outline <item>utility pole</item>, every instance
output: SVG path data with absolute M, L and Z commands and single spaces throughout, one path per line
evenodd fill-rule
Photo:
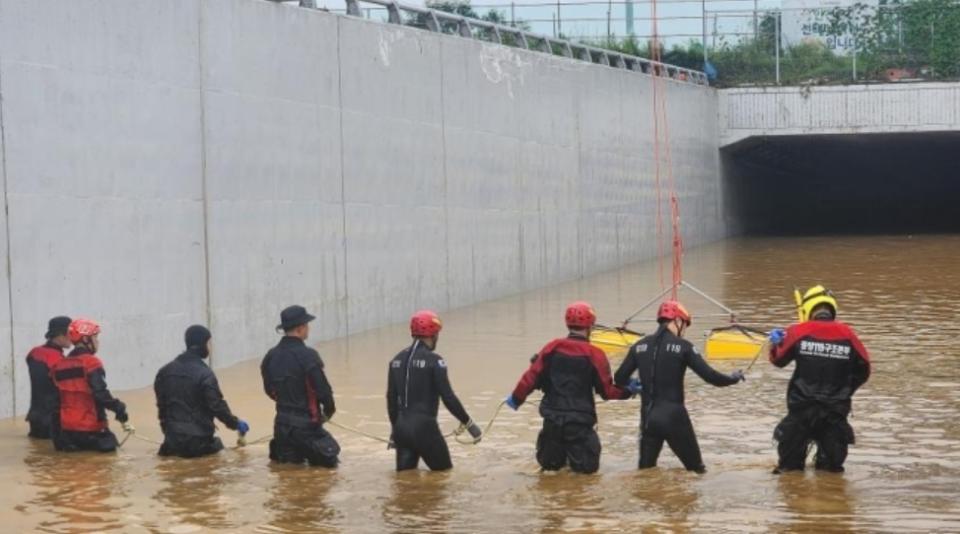
M 557 36 L 562 38 L 562 24 L 561 19 L 561 5 L 560 0 L 557 0 L 557 13 L 556 11 L 557 19 Z
M 754 0 L 753 19 L 753 23 L 754 39 L 755 43 L 758 38 L 759 34 L 758 27 L 758 0 Z
M 707 27 L 706 0 L 701 0 L 702 18 L 702 41 L 704 61 L 704 69 L 708 60 L 707 43 Z
M 632 0 L 625 0 L 626 35 L 631 38 L 634 34 L 634 5 Z
M 612 9 L 612 0 L 608 0 L 607 21 L 607 38 L 608 44 L 612 37 L 611 21 Z
M 780 44 L 781 34 L 781 12 L 777 12 L 775 20 L 775 48 L 776 84 L 780 85 L 780 50 L 781 42 Z

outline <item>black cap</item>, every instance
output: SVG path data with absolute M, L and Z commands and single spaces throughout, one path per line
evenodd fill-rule
M 288 331 L 299 326 L 307 323 L 315 319 L 314 315 L 309 314 L 304 307 L 297 305 L 293 305 L 283 309 L 280 315 L 281 324 L 277 326 L 277 330 Z
M 48 340 L 58 336 L 67 334 L 69 326 L 72 321 L 70 317 L 64 316 L 58 316 L 50 319 L 48 323 L 48 330 L 45 336 Z
M 188 349 L 194 347 L 205 348 L 206 344 L 212 337 L 211 332 L 205 327 L 201 325 L 192 325 L 186 329 L 184 336 L 185 345 Z

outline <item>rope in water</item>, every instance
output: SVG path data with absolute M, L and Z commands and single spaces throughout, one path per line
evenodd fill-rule
M 743 372 L 745 373 L 749 372 L 761 355 L 767 353 L 770 347 L 770 342 L 766 341 L 761 345 L 753 359 Z
M 135 428 L 132 426 L 124 424 L 125 435 L 122 440 L 119 441 L 118 446 L 122 448 L 127 441 L 132 437 L 139 440 L 152 444 L 157 445 L 162 445 L 162 443 L 158 441 L 137 434 Z
M 340 429 L 390 445 L 392 441 L 359 429 L 329 420 L 325 423 Z M 458 428 L 444 435 L 445 439 L 452 437 L 459 443 L 465 445 L 475 445 L 481 440 L 470 437 L 467 441 L 460 438 L 466 431 L 465 425 L 460 425 Z M 131 427 L 119 444 L 121 448 L 131 437 L 155 445 L 163 445 L 159 441 L 140 435 Z M 254 445 L 266 442 L 273 438 L 272 434 L 248 441 L 242 436 L 238 436 L 236 448 Z M 492 416 L 482 431 L 482 436 L 487 436 L 506 403 L 505 399 L 499 403 Z M 530 405 L 538 405 L 538 401 L 530 401 Z
M 331 420 L 326 423 L 341 429 L 389 445 L 391 445 L 391 440 L 366 432 L 362 430 L 338 423 Z M 466 427 L 461 424 L 458 428 L 444 435 L 445 438 L 453 437 L 459 443 L 465 445 L 476 445 L 481 439 L 475 439 L 471 437 L 467 440 L 461 439 L 461 437 L 466 431 Z M 506 402 L 502 400 L 498 405 L 493 415 L 486 425 L 482 432 L 482 436 L 488 434 Z
M 160 446 L 162 442 L 149 438 L 140 435 L 133 432 L 129 433 L 136 439 L 138 439 L 144 442 Z
M 344 425 L 338 423 L 331 420 L 328 420 L 326 423 L 346 431 L 350 432 L 375 440 L 389 445 L 391 443 L 389 439 L 385 439 L 381 437 L 368 433 L 359 429 L 354 428 Z
M 457 429 L 460 430 L 454 438 L 458 443 L 466 445 L 472 445 L 478 443 L 482 438 L 488 434 L 506 402 L 506 400 L 500 402 L 495 410 L 493 415 L 483 430 L 480 438 L 473 438 L 471 437 L 469 441 L 464 441 L 460 439 L 460 436 L 463 432 L 463 426 Z
M 137 433 L 133 427 L 130 427 L 130 429 L 125 431 L 125 434 L 122 440 L 118 442 L 118 447 L 123 447 L 126 442 L 131 438 L 133 438 L 153 445 L 162 446 L 162 442 L 142 435 Z M 236 448 L 262 443 L 269 440 L 274 436 L 270 435 L 264 436 L 248 442 L 244 436 L 238 436 Z
M 247 441 L 245 436 L 238 434 L 236 446 L 233 448 L 238 449 L 246 446 L 250 446 L 260 444 L 269 441 L 273 438 L 273 434 L 269 434 L 253 440 Z

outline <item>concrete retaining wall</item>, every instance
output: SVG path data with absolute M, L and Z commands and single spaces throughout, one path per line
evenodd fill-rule
M 319 316 L 315 337 L 331 338 L 401 320 L 418 307 L 448 309 L 602 271 L 652 256 L 656 249 L 651 79 L 645 75 L 489 44 L 255 0 L 95 0 L 76 2 L 0 0 L 0 169 L 8 215 L 0 219 L 0 246 L 9 267 L 0 274 L 0 417 L 26 411 L 29 386 L 22 357 L 39 340 L 48 317 L 63 313 L 93 317 L 104 323 L 102 354 L 114 389 L 147 385 L 160 365 L 180 351 L 182 329 L 193 321 L 212 324 L 218 366 L 260 356 L 277 338 L 273 330 L 281 307 L 299 301 Z M 708 88 L 666 81 L 674 171 L 683 211 L 684 238 L 689 246 L 725 236 L 718 156 L 717 96 Z

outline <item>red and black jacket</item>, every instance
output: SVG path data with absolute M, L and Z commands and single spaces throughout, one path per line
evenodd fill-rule
M 334 415 L 335 411 L 333 392 L 323 370 L 323 363 L 318 353 L 313 349 L 306 346 L 303 340 L 292 336 L 284 336 L 276 346 L 268 352 L 261 363 L 261 369 L 264 391 L 276 404 L 276 423 L 301 428 L 322 423 L 324 417 L 328 419 Z
M 541 416 L 557 424 L 573 423 L 593 425 L 597 422 L 594 395 L 594 391 L 605 400 L 629 398 L 630 393 L 613 384 L 609 361 L 601 350 L 591 345 L 585 337 L 572 334 L 568 337 L 551 341 L 539 351 L 528 369 L 521 377 L 512 394 L 518 404 L 522 404 L 533 389 L 542 389 L 544 396 L 539 408 Z
M 59 408 L 59 398 L 57 388 L 51 379 L 50 372 L 54 365 L 63 358 L 63 349 L 52 342 L 47 342 L 46 344 L 33 348 L 28 354 L 26 358 L 31 384 L 31 404 L 25 420 L 48 427 L 52 416 Z
M 69 356 L 58 361 L 51 370 L 51 379 L 58 389 L 60 401 L 60 428 L 65 431 L 82 432 L 98 432 L 108 428 L 105 409 L 113 410 L 121 420 L 125 420 L 125 404 L 112 396 L 106 386 L 105 375 L 101 360 L 95 355 L 85 349 L 75 348 Z
M 846 415 L 850 410 L 852 394 L 868 380 L 871 370 L 869 354 L 851 328 L 842 322 L 812 320 L 788 327 L 783 343 L 771 349 L 770 360 L 775 366 L 784 367 L 795 360 L 796 366 L 788 387 L 787 401 L 789 410 L 797 410 L 818 405 Z

